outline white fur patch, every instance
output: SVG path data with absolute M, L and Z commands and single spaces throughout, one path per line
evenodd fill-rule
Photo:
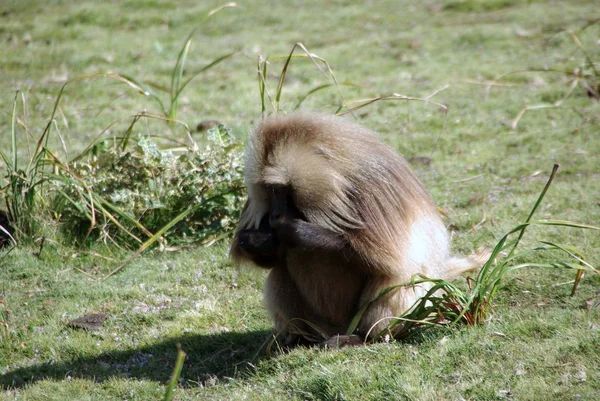
M 439 277 L 444 274 L 449 251 L 449 238 L 443 223 L 438 216 L 426 215 L 417 218 L 410 226 L 408 243 L 406 256 L 407 260 L 406 267 L 411 266 L 412 271 L 410 275 L 417 273 L 421 273 L 431 277 Z

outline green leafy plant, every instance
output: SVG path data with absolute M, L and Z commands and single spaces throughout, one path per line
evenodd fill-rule
M 147 138 L 139 138 L 136 149 L 128 149 L 134 126 L 142 118 L 152 118 L 184 126 L 189 135 L 187 124 L 177 121 L 180 96 L 191 81 L 204 72 L 235 54 L 235 51 L 220 57 L 194 72 L 186 74 L 185 67 L 195 29 L 187 37 L 171 72 L 170 86 L 166 87 L 150 82 L 140 82 L 131 77 L 114 73 L 98 73 L 79 76 L 66 82 L 59 91 L 48 123 L 37 141 L 34 151 L 27 149 L 28 159 L 24 164 L 20 161 L 19 136 L 19 124 L 29 136 L 29 129 L 17 114 L 18 92 L 14 99 L 11 117 L 11 153 L 0 151 L 7 172 L 0 180 L 0 189 L 4 195 L 10 227 L 0 227 L 0 235 L 14 242 L 32 238 L 39 233 L 39 214 L 43 212 L 60 216 L 61 222 L 74 225 L 69 230 L 71 239 L 81 242 L 100 237 L 111 240 L 115 245 L 121 246 L 112 238 L 116 235 L 141 244 L 144 237 L 152 238 L 154 229 L 158 229 L 169 223 L 169 217 L 181 214 L 180 206 L 195 204 L 202 196 L 203 208 L 198 208 L 175 227 L 170 227 L 173 243 L 179 244 L 209 240 L 210 235 L 217 236 L 220 229 L 228 230 L 242 195 L 239 188 L 239 152 L 227 128 L 219 127 L 207 136 L 209 147 L 200 152 L 195 144 L 175 155 L 169 151 L 159 151 L 157 145 Z M 71 162 L 63 160 L 47 146 L 51 128 L 56 125 L 55 117 L 66 87 L 78 82 L 106 78 L 124 83 L 130 88 L 154 101 L 159 107 L 158 113 L 144 112 L 134 115 L 131 123 L 116 147 L 107 146 L 104 133 L 118 122 L 113 123 L 90 144 L 87 149 Z M 206 19 L 225 8 L 236 7 L 236 3 L 228 3 L 209 12 Z M 152 89 L 170 94 L 167 102 L 163 101 Z M 223 187 L 228 181 L 234 186 L 229 197 Z M 162 213 L 170 207 L 173 214 Z
M 86 156 L 64 166 L 62 176 L 55 176 L 57 194 L 53 208 L 59 215 L 59 220 L 73 235 L 74 240 L 108 240 L 119 246 L 141 244 L 144 237 L 150 237 L 184 212 L 184 217 L 166 231 L 163 237 L 168 244 L 175 245 L 212 241 L 231 230 L 245 199 L 243 189 L 241 153 L 229 130 L 221 125 L 208 131 L 207 145 L 203 150 L 197 147 L 162 150 L 148 137 L 140 136 L 134 147 L 130 148 L 119 143 L 110 146 L 104 141 Z

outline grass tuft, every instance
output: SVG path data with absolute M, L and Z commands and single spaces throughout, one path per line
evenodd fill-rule
M 22 166 L 19 161 L 19 151 L 17 138 L 18 134 L 18 124 L 28 135 L 28 128 L 17 114 L 17 107 L 19 96 L 18 90 L 13 100 L 11 118 L 11 153 L 7 154 L 0 149 L 0 157 L 4 163 L 5 169 L 4 184 L 0 186 L 2 190 L 7 209 L 8 227 L 3 227 L 2 234 L 10 236 L 14 242 L 22 242 L 27 241 L 38 234 L 40 206 L 44 202 L 39 193 L 43 190 L 43 186 L 46 181 L 45 173 L 48 166 L 46 143 L 48 139 L 51 123 L 49 123 L 37 141 L 33 154 L 28 148 L 29 160 Z

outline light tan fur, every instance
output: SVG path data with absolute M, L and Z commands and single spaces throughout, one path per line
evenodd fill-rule
M 418 272 L 432 278 L 447 278 L 482 266 L 484 256 L 452 257 L 449 252 L 449 236 L 432 198 L 404 159 L 379 139 L 375 133 L 357 124 L 338 117 L 311 113 L 297 113 L 287 116 L 268 117 L 257 126 L 249 138 L 245 156 L 246 176 L 249 198 L 237 230 L 256 229 L 270 207 L 266 186 L 272 184 L 284 185 L 292 189 L 293 201 L 308 222 L 321 226 L 343 237 L 352 250 L 352 254 L 327 250 L 298 248 L 282 249 L 283 260 L 270 271 L 265 290 L 266 304 L 278 330 L 286 330 L 286 322 L 297 317 L 312 322 L 331 335 L 344 333 L 360 305 L 375 298 L 380 291 L 389 286 L 407 282 Z M 357 331 L 363 336 L 377 323 L 376 332 L 386 324 L 385 318 L 398 316 L 412 306 L 428 290 L 426 286 L 400 289 L 374 302 L 365 313 Z M 237 264 L 250 261 L 239 246 L 236 234 L 230 254 Z

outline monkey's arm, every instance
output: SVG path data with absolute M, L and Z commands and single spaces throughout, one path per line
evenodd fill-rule
M 299 219 L 278 221 L 274 226 L 277 238 L 282 243 L 291 247 L 300 247 L 307 250 L 341 251 L 349 249 L 349 244 L 343 237 L 324 227 Z
M 269 220 L 269 224 L 275 232 L 277 240 L 285 246 L 290 247 L 300 247 L 307 250 L 312 250 L 341 251 L 347 248 L 348 244 L 343 237 L 326 228 L 316 224 L 311 223 L 305 220 L 303 215 L 296 207 L 290 195 L 290 188 L 283 186 L 278 186 L 274 185 L 270 186 L 271 206 Z

